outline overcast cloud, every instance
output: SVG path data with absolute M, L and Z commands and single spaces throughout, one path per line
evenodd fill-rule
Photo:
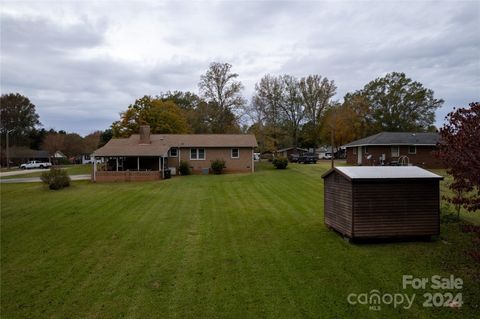
M 464 106 L 473 101 L 479 101 L 480 79 L 480 1 L 437 1 L 433 2 L 381 1 L 332 2 L 316 1 L 213 1 L 191 2 L 101 1 L 95 2 L 41 1 L 3 1 L 1 5 L 1 93 L 19 92 L 29 97 L 36 106 L 44 127 L 86 134 L 95 130 L 108 128 L 135 99 L 147 94 L 155 95 L 168 90 L 188 90 L 198 93 L 197 83 L 211 61 L 230 62 L 245 87 L 244 95 L 249 101 L 256 82 L 265 74 L 291 74 L 299 77 L 311 74 L 319 74 L 335 81 L 338 87 L 335 99 L 342 100 L 345 93 L 360 89 L 369 81 L 393 71 L 398 71 L 434 90 L 436 98 L 445 99 L 444 107 L 437 112 L 437 125 L 442 125 L 444 116 L 456 106 Z

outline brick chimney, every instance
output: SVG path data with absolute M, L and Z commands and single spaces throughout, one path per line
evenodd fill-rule
M 150 138 L 150 126 L 148 125 L 141 125 L 139 129 L 140 139 L 139 143 L 142 144 L 149 144 L 151 143 Z

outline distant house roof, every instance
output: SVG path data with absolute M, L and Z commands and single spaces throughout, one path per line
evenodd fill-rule
M 257 142 L 254 135 L 240 134 L 154 134 L 150 135 L 150 144 L 140 144 L 140 135 L 136 134 L 126 138 L 112 139 L 104 146 L 94 152 L 94 156 L 165 156 L 170 148 L 175 147 L 257 147 Z
M 349 143 L 343 146 L 348 147 L 363 146 L 380 145 L 415 145 L 434 146 L 439 142 L 440 138 L 438 133 L 422 133 L 400 132 L 382 132 L 377 134 L 360 139 Z
M 289 147 L 287 148 L 280 149 L 276 152 L 284 152 L 289 150 L 294 149 L 306 152 L 308 152 L 308 150 L 303 148 L 295 147 Z
M 406 166 L 402 167 L 392 166 L 372 166 L 368 167 L 354 166 L 348 166 L 344 167 L 337 167 L 326 172 L 322 177 L 325 177 L 336 171 L 349 180 L 369 179 L 443 179 L 443 177 L 421 168 L 414 166 Z
M 14 146 L 9 148 L 9 153 L 11 158 L 49 158 L 49 154 L 48 151 L 42 150 L 33 150 L 26 147 L 22 147 Z
M 60 151 L 56 151 L 53 156 L 55 158 L 67 158 L 67 156 Z

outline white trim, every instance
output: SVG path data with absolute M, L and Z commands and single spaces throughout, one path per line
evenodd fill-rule
M 179 149 L 175 147 L 171 147 L 168 152 L 168 156 L 171 157 L 177 157 L 178 155 Z M 173 150 L 176 150 L 176 155 L 172 155 L 171 151 Z
M 391 157 L 399 157 L 400 155 L 400 146 L 396 145 L 392 145 L 394 146 L 391 146 Z M 396 153 L 397 153 L 395 156 L 394 152 L 394 148 L 396 148 Z
M 251 172 L 254 173 L 254 150 L 252 147 L 251 152 Z
M 233 148 L 229 149 L 231 150 L 231 158 L 234 159 L 239 159 L 240 157 L 240 149 L 238 148 Z M 235 158 L 233 155 L 233 150 L 236 149 L 237 151 L 237 155 Z
M 205 148 L 190 148 L 190 160 L 196 160 L 200 161 L 201 160 L 205 160 L 206 158 L 206 150 Z M 199 158 L 200 151 L 198 150 L 203 149 L 203 156 L 204 154 L 203 158 Z M 192 158 L 192 150 L 196 150 L 196 158 Z
M 178 151 L 178 167 L 180 167 L 181 157 L 181 150 L 179 146 Z

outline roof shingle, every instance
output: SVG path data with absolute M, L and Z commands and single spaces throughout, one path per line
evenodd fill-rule
M 165 156 L 171 147 L 257 147 L 257 142 L 254 135 L 240 134 L 154 134 L 150 135 L 151 144 L 140 144 L 140 136 L 136 134 L 126 138 L 112 139 L 104 146 L 94 152 L 94 156 Z
M 343 146 L 348 147 L 377 145 L 429 145 L 435 145 L 439 142 L 440 138 L 438 133 L 422 133 L 400 132 L 382 132 L 377 134 L 360 139 L 349 143 Z

